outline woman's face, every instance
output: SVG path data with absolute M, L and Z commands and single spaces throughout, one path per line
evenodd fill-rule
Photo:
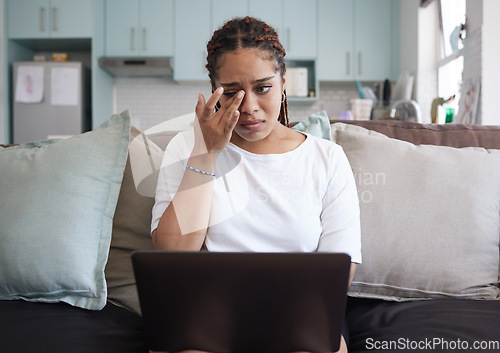
M 239 109 L 240 115 L 239 120 L 233 132 L 232 142 L 236 144 L 239 139 L 250 141 L 257 141 L 262 140 L 269 136 L 275 127 L 279 124 L 278 119 L 280 111 L 284 80 L 276 69 L 275 61 L 267 58 L 268 54 L 257 49 L 241 49 L 234 52 L 226 53 L 220 58 L 218 79 L 215 85 L 224 87 L 224 94 L 220 101 L 222 105 L 233 95 L 240 90 L 245 91 L 245 95 Z

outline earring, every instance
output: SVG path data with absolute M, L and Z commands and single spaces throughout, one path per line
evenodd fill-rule
M 282 93 L 282 98 L 281 103 L 285 103 L 284 102 L 286 98 L 286 95 L 284 90 Z

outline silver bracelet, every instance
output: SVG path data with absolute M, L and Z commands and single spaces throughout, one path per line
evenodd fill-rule
M 188 165 L 186 165 L 186 169 L 187 168 L 196 172 L 200 173 L 204 175 L 209 175 L 215 177 L 216 177 L 215 173 L 209 172 L 204 171 L 190 166 Z

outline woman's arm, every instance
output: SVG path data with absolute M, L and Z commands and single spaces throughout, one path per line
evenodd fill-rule
M 154 247 L 158 249 L 173 250 L 199 251 L 203 244 L 208 227 L 212 201 L 214 177 L 194 170 L 186 168 L 178 189 L 160 219 L 157 227 L 152 233 Z M 214 173 L 217 156 L 230 140 L 232 132 L 239 118 L 239 109 L 244 93 L 237 94 L 226 102 L 226 104 L 214 114 L 214 107 L 222 95 L 224 89 L 218 88 L 205 104 L 204 96 L 199 95 L 196 110 L 196 117 L 194 126 L 195 136 L 194 147 L 187 164 L 191 167 L 205 172 Z
M 349 286 L 350 286 L 353 280 L 355 273 L 357 265 L 357 263 L 352 262 L 350 268 L 349 279 L 349 283 L 348 281 Z

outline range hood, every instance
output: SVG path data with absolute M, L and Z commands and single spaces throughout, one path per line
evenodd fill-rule
M 172 76 L 171 62 L 170 58 L 166 57 L 150 58 L 145 57 L 141 58 L 127 58 L 105 57 L 101 57 L 99 60 L 99 66 L 106 70 L 114 76 L 131 77 Z

